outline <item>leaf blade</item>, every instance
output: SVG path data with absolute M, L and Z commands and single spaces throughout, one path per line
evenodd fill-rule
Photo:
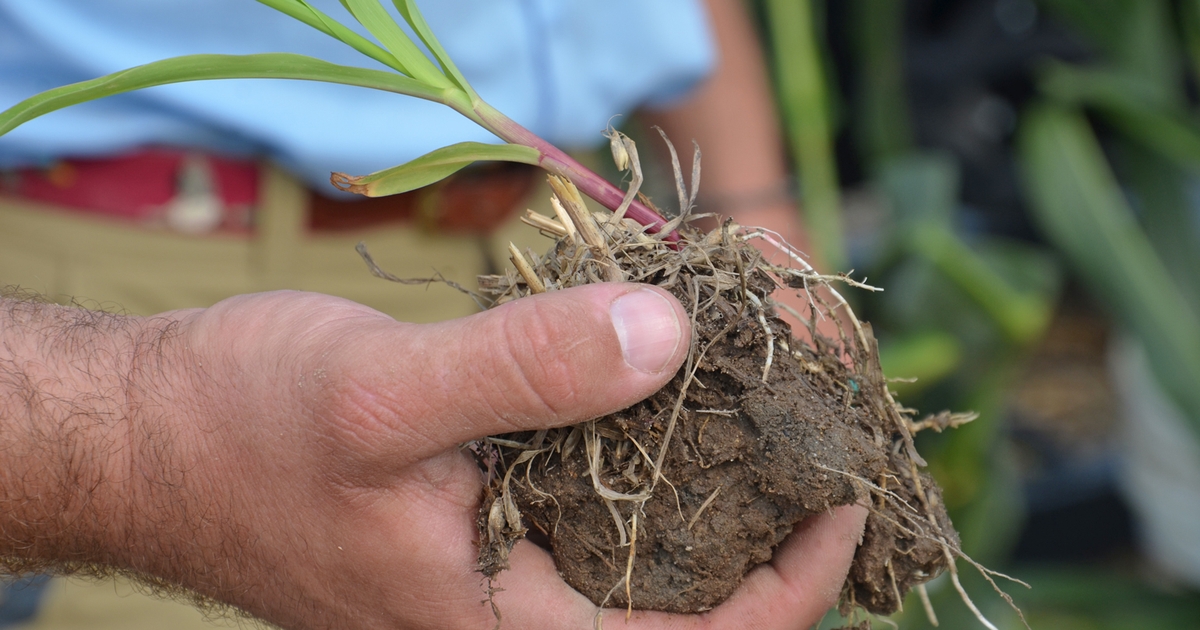
M 437 102 L 445 102 L 445 93 L 414 79 L 386 71 L 339 65 L 293 53 L 266 53 L 250 55 L 188 55 L 146 64 L 94 79 L 57 88 L 31 97 L 0 113 L 0 136 L 32 119 L 68 106 L 113 95 L 156 86 L 190 81 L 251 78 L 309 80 L 377 89 L 416 97 Z
M 392 0 L 395 6 L 414 31 L 434 56 L 442 67 L 444 74 L 448 77 L 473 100 L 478 97 L 469 83 L 459 70 L 436 37 L 418 9 L 415 0 Z
M 416 45 L 396 22 L 378 0 L 341 0 L 346 9 L 374 36 L 378 39 L 403 67 L 403 71 L 412 77 L 438 87 L 449 87 L 453 84 Z
M 1043 103 L 1027 112 L 1019 141 L 1025 179 L 1029 187 L 1032 213 L 1043 233 L 1058 246 L 1096 294 L 1106 301 L 1146 346 L 1155 375 L 1192 422 L 1193 428 L 1200 433 L 1200 395 L 1195 386 L 1200 379 L 1200 318 L 1184 298 L 1135 217 L 1092 129 L 1078 110 Z
M 390 52 L 358 34 L 336 20 L 312 6 L 305 0 L 257 0 L 258 2 L 287 15 L 350 46 L 361 53 L 387 66 L 402 72 L 403 67 Z
M 372 197 L 378 197 L 404 193 L 439 181 L 474 162 L 481 161 L 507 161 L 538 165 L 541 153 L 532 147 L 510 144 L 496 145 L 473 142 L 463 142 L 433 151 L 404 164 L 363 176 L 350 176 L 343 173 L 334 173 L 331 177 L 332 184 L 341 190 Z

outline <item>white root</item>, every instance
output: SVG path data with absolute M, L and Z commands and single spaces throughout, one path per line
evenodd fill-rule
M 760 238 L 786 255 L 794 262 L 800 265 L 803 270 L 818 278 L 824 279 L 829 277 L 819 275 L 813 267 L 798 254 L 796 250 L 781 239 L 777 240 L 773 237 L 771 232 L 765 229 L 760 228 L 753 230 L 748 230 L 741 235 L 746 241 L 755 238 Z M 846 313 L 852 324 L 862 348 L 867 348 L 868 344 L 861 324 L 845 299 L 837 290 L 829 286 L 829 291 Z M 871 290 L 880 290 L 879 288 L 862 286 Z M 845 277 L 835 276 L 834 278 L 845 281 Z
M 645 491 L 635 494 L 627 494 L 614 491 L 603 484 L 599 477 L 601 446 L 599 437 L 595 435 L 593 422 L 590 431 L 584 431 L 585 448 L 589 457 L 589 467 L 594 489 L 599 496 L 609 501 L 624 501 L 643 502 L 651 497 L 651 491 Z
M 951 581 L 962 600 L 981 623 L 990 630 L 998 630 L 998 628 L 988 620 L 984 616 L 968 595 L 961 583 L 953 560 L 951 558 L 949 568 Z M 948 550 L 946 555 L 949 556 Z
M 898 603 L 898 612 L 903 613 L 903 599 L 901 595 L 897 584 L 893 565 L 891 561 L 889 560 L 886 565 L 891 587 L 893 592 L 893 595 L 896 599 Z
M 608 499 L 604 499 L 605 504 L 613 518 L 619 532 L 620 539 L 619 546 L 623 547 L 629 544 L 628 541 L 629 540 L 625 522 L 614 502 Z
M 919 584 L 915 587 L 922 604 L 925 613 L 931 625 L 935 627 L 939 627 L 939 622 L 926 588 L 926 584 Z
M 705 509 L 709 507 L 711 503 L 715 500 L 722 488 L 722 486 L 718 486 L 701 505 L 687 524 L 687 529 L 690 531 Z
M 767 352 L 762 377 L 764 383 L 768 382 L 768 375 L 773 361 L 775 342 L 775 336 L 772 331 L 766 320 L 765 315 L 766 310 L 761 300 L 755 294 L 747 292 L 746 297 L 757 307 L 757 318 L 767 337 Z
M 631 538 L 626 570 L 624 578 L 627 603 L 626 621 L 628 622 L 632 612 L 631 577 L 634 561 L 636 554 L 636 546 L 638 526 L 638 509 L 635 509 L 631 519 Z

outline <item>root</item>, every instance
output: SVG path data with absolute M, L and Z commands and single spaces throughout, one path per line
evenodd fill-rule
M 755 294 L 747 292 L 746 296 L 757 308 L 757 318 L 764 331 L 767 338 L 767 351 L 763 371 L 762 380 L 765 384 L 768 380 L 768 375 L 773 361 L 775 344 L 775 337 L 765 318 L 765 308 L 762 302 Z
M 938 433 L 943 431 L 948 428 L 957 428 L 973 421 L 978 418 L 978 413 L 973 412 L 959 413 L 953 413 L 948 411 L 944 411 L 937 414 L 930 415 L 917 422 L 909 422 L 909 429 L 910 433 L 915 434 L 923 430 L 930 429 Z
M 868 612 L 888 614 L 914 586 L 931 621 L 937 621 L 922 582 L 945 570 L 962 598 L 984 626 L 995 630 L 963 590 L 955 563 L 960 557 L 975 566 L 1010 605 L 989 571 L 963 555 L 936 488 L 927 488 L 921 470 L 926 464 L 916 450 L 912 435 L 924 430 L 942 431 L 971 421 L 974 415 L 943 412 L 913 421 L 914 413 L 896 403 L 878 366 L 877 348 L 870 326 L 859 321 L 834 283 L 870 291 L 881 290 L 847 274 L 825 275 L 816 272 L 799 251 L 770 230 L 741 227 L 729 221 L 703 236 L 688 223 L 701 217 L 692 213 L 700 174 L 698 149 L 694 154 L 690 188 L 686 184 L 675 147 L 668 140 L 680 213 L 654 235 L 622 216 L 643 185 L 636 145 L 612 128 L 606 133 L 619 168 L 631 172 L 631 182 L 617 211 L 610 215 L 592 215 L 572 182 L 552 176 L 554 219 L 529 212 L 522 220 L 558 241 L 544 257 L 509 246 L 515 272 L 480 279 L 480 301 L 499 304 L 528 295 L 602 281 L 644 281 L 671 291 L 684 302 L 694 331 L 705 330 L 691 339 L 684 366 L 664 391 L 621 417 L 610 416 L 567 427 L 486 438 L 474 450 L 488 472 L 486 511 L 480 518 L 480 567 L 489 577 L 506 566 L 507 551 L 524 532 L 523 516 L 541 531 L 559 532 L 548 498 L 562 511 L 583 504 L 604 529 L 578 556 L 600 567 L 590 551 L 614 571 L 601 578 L 589 597 L 600 600 L 594 626 L 602 627 L 604 605 L 624 592 L 627 621 L 633 609 L 633 576 L 649 564 L 636 562 L 640 537 L 644 555 L 661 543 L 654 536 L 675 517 L 659 503 L 650 504 L 661 481 L 671 488 L 680 525 L 690 534 L 705 513 L 710 515 L 700 533 L 731 505 L 748 505 L 736 486 L 717 483 L 701 485 L 676 477 L 677 452 L 688 452 L 689 467 L 706 470 L 725 461 L 706 455 L 722 442 L 699 414 L 714 414 L 726 436 L 748 421 L 744 408 L 714 409 L 735 400 L 721 389 L 777 394 L 801 378 L 829 401 L 828 406 L 862 414 L 863 440 L 881 454 L 864 469 L 868 478 L 811 461 L 812 468 L 851 478 L 837 481 L 840 492 L 870 499 L 871 522 L 904 545 L 893 549 L 879 576 L 858 582 L 876 590 L 844 590 L 843 605 L 864 615 L 857 627 L 870 626 Z M 585 479 L 592 485 L 583 503 L 559 503 L 560 479 Z M 807 317 L 769 298 L 780 286 L 804 291 L 808 306 Z M 776 316 L 776 307 L 789 311 L 808 327 L 809 337 L 789 335 L 789 325 Z M 773 265 L 748 243 L 760 240 L 786 255 L 785 265 Z M 682 511 L 680 492 L 690 502 L 716 485 L 688 519 Z M 836 323 L 838 340 L 819 336 L 816 325 L 829 317 Z M 670 245 L 661 240 L 677 228 L 683 238 Z M 667 471 L 683 486 L 679 489 L 665 477 Z M 586 502 L 592 493 L 605 508 Z M 619 549 L 627 547 L 622 573 Z M 719 372 L 723 379 L 714 386 L 711 375 Z M 638 598 L 645 607 L 649 589 Z M 565 536 L 575 536 L 564 521 Z
M 931 625 L 935 627 L 939 626 L 938 618 L 930 600 L 927 589 L 925 584 L 920 584 L 915 589 L 917 592 L 927 618 Z
M 628 621 L 632 612 L 633 600 L 631 592 L 631 582 L 633 566 L 636 555 L 636 548 L 638 525 L 638 510 L 635 509 L 631 518 L 631 537 L 626 569 L 624 578 L 627 604 L 626 621 Z
M 787 256 L 791 261 L 800 265 L 801 271 L 778 267 L 785 275 L 801 279 L 803 289 L 810 298 L 814 293 L 807 283 L 815 280 L 819 284 L 825 285 L 830 293 L 836 300 L 853 326 L 861 348 L 867 347 L 868 343 L 861 324 L 843 296 L 829 284 L 835 280 L 846 282 L 857 288 L 872 291 L 882 291 L 882 289 L 850 280 L 844 273 L 837 276 L 824 276 L 817 273 L 795 248 L 790 245 L 776 233 L 763 228 L 752 228 L 744 231 L 741 236 L 746 241 L 757 238 L 765 241 Z M 814 320 L 821 311 L 813 306 Z
M 984 616 L 979 610 L 964 589 L 959 579 L 957 571 L 952 560 L 949 569 L 952 582 L 961 599 L 979 621 L 990 630 L 998 630 L 998 628 L 988 620 Z
M 721 490 L 721 486 L 718 486 L 701 505 L 691 519 L 687 522 L 687 529 L 690 531 L 704 510 L 714 501 Z

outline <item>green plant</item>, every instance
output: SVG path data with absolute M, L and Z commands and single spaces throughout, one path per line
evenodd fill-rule
M 765 0 L 763 7 L 765 20 L 769 27 L 775 62 L 775 78 L 781 108 L 788 132 L 787 140 L 794 158 L 804 200 L 803 213 L 815 247 L 816 267 L 824 269 L 845 269 L 847 261 L 840 221 L 840 194 L 832 143 L 833 133 L 829 84 L 825 76 L 818 35 L 819 2 L 812 0 Z
M 1166 2 L 1105 3 L 1104 11 L 1074 0 L 1054 0 L 1046 3 L 1081 28 L 1104 53 L 1102 62 L 1084 67 L 1065 63 L 1048 63 L 1040 76 L 1041 102 L 1027 113 L 1022 126 L 1020 148 L 1033 213 L 1046 235 L 1060 250 L 1093 292 L 1146 347 L 1154 374 L 1200 435 L 1200 342 L 1200 258 L 1187 190 L 1200 158 L 1200 125 L 1186 103 L 1181 58 L 1184 47 L 1195 55 L 1200 18 L 1195 1 L 1181 4 L 1181 45 Z M 1108 124 L 1107 147 L 1102 145 L 1085 112 Z
M 256 78 L 305 80 L 351 85 L 407 95 L 447 105 L 508 143 L 499 145 L 465 142 L 439 149 L 407 163 L 361 177 L 335 173 L 331 179 L 336 187 L 368 196 L 384 196 L 409 191 L 438 181 L 477 160 L 499 160 L 531 164 L 572 180 L 581 191 L 603 205 L 647 226 L 649 232 L 658 233 L 668 222 L 656 212 L 592 172 L 571 157 L 484 102 L 453 63 L 421 15 L 414 0 L 394 0 L 396 9 L 434 59 L 428 57 L 379 0 L 341 0 L 344 7 L 379 43 L 367 39 L 303 0 L 256 0 L 338 40 L 393 70 L 387 71 L 334 64 L 303 55 L 284 53 L 240 55 L 191 55 L 154 62 L 91 80 L 61 87 L 31 97 L 0 114 L 0 136 L 34 118 L 68 106 L 116 94 L 161 85 L 191 81 Z M 674 241 L 679 237 L 669 228 L 664 238 Z

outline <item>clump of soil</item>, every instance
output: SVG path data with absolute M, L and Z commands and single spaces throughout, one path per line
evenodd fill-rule
M 843 591 L 843 606 L 886 615 L 898 609 L 905 592 L 949 567 L 959 544 L 932 478 L 919 471 L 924 464 L 913 447 L 912 434 L 920 428 L 958 423 L 962 417 L 946 414 L 917 423 L 890 398 L 869 327 L 859 324 L 829 284 L 793 254 L 793 266 L 771 266 L 748 241 L 770 235 L 727 223 L 707 235 L 676 219 L 680 240 L 672 244 L 632 222 L 588 213 L 570 182 L 555 181 L 557 220 L 531 215 L 527 221 L 558 240 L 545 256 L 511 249 L 516 272 L 480 278 L 481 290 L 496 303 L 591 282 L 622 280 L 654 284 L 673 292 L 693 316 L 693 338 L 688 361 L 671 382 L 648 399 L 621 412 L 565 428 L 494 436 L 472 445 L 489 479 L 480 517 L 480 569 L 491 578 L 506 567 L 512 544 L 526 534 L 549 547 L 564 579 L 598 605 L 690 613 L 712 609 L 727 598 L 753 566 L 769 560 L 775 548 L 802 519 L 856 501 L 872 506 L 865 534 Z M 796 335 L 776 313 L 769 296 L 784 286 L 807 292 L 809 327 Z M 838 340 L 817 333 L 817 320 L 833 317 L 844 324 Z

